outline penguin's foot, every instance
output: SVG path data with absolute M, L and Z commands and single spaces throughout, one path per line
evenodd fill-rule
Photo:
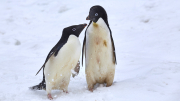
M 67 91 L 63 90 L 64 93 L 70 93 Z
M 112 84 L 113 83 L 108 83 L 107 82 L 106 87 L 110 87 Z
M 89 91 L 93 92 L 93 88 L 90 88 Z
M 49 100 L 53 100 L 53 99 L 50 93 L 47 95 L 47 96 Z
M 106 85 L 106 87 L 110 87 L 112 85 Z

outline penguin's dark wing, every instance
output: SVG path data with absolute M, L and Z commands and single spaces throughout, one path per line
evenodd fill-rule
M 85 36 L 83 42 L 82 55 L 82 67 L 83 65 L 83 61 L 84 49 L 87 50 L 85 49 L 86 41 L 86 32 L 89 26 L 92 22 L 91 20 L 89 24 L 87 27 L 85 32 Z M 85 56 L 86 58 L 86 54 L 85 52 Z
M 108 27 L 110 31 L 111 43 L 112 41 L 113 53 L 114 59 L 113 60 L 114 64 L 117 64 L 116 56 L 115 49 L 114 41 L 112 35 L 111 29 L 109 27 L 108 25 Z
M 65 43 L 60 43 L 62 44 L 58 45 L 56 49 L 55 48 L 54 56 L 56 57 L 59 51 Z
M 62 43 L 58 42 L 51 50 L 47 56 L 45 61 L 43 65 L 36 74 L 37 75 L 41 70 L 41 69 L 45 67 L 45 65 L 51 56 L 54 54 L 54 56 L 58 56 L 57 55 L 59 51 L 65 43 Z
M 82 55 L 82 67 L 83 65 L 83 60 L 84 50 L 86 42 L 86 33 L 85 31 L 85 36 L 83 42 Z

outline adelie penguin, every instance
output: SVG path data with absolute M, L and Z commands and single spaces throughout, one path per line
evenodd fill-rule
M 105 82 L 107 87 L 112 85 L 114 79 L 115 71 L 116 60 L 115 47 L 113 39 L 111 30 L 109 26 L 107 14 L 104 8 L 98 5 L 90 8 L 90 11 L 88 16 L 86 19 L 86 20 L 90 20 L 90 22 L 85 32 L 85 36 L 84 38 L 82 52 L 86 52 L 85 53 L 85 64 L 86 80 L 88 85 L 88 89 L 93 92 L 93 88 L 96 83 L 104 84 Z M 82 54 L 82 64 L 83 62 L 83 53 Z
M 79 64 L 78 61 L 80 57 L 81 51 L 81 46 L 80 42 L 78 38 L 83 29 L 85 28 L 87 24 L 79 24 L 81 25 L 76 25 L 68 27 L 63 29 L 63 32 L 61 38 L 57 44 L 52 48 L 47 57 L 44 64 L 43 65 L 40 69 L 37 74 L 38 74 L 41 69 L 43 68 L 43 81 L 38 85 L 31 87 L 31 89 L 39 89 L 37 90 L 45 89 L 47 93 L 47 97 L 50 99 L 53 99 L 51 95 L 51 90 L 53 89 L 57 89 L 62 90 L 67 93 L 68 91 L 68 87 L 72 70 L 75 69 L 77 69 L 78 65 L 76 64 Z

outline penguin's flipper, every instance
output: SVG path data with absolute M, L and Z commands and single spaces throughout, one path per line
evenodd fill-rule
M 86 32 L 85 35 L 83 42 L 82 55 L 82 67 L 83 65 L 83 57 L 85 49 L 86 39 Z M 86 53 L 85 54 L 86 56 Z
M 82 67 L 83 65 L 83 57 L 85 49 L 86 41 L 86 33 L 88 28 L 92 22 L 91 20 L 85 31 L 85 36 L 83 42 L 82 55 Z M 85 54 L 85 59 L 86 57 L 86 52 Z
M 37 75 L 41 70 L 41 69 L 45 67 L 45 65 L 51 56 L 54 54 L 54 56 L 57 56 L 58 53 L 61 48 L 65 43 L 60 43 L 62 44 L 57 43 L 51 50 L 46 58 L 46 59 L 43 65 L 36 74 Z
M 112 35 L 112 33 L 109 27 L 110 32 L 111 42 L 112 42 L 113 52 L 114 59 L 113 60 L 114 64 L 117 64 L 116 55 L 114 42 Z
M 38 72 L 37 71 L 36 75 L 41 71 L 42 67 L 44 72 L 44 68 L 46 63 L 50 57 L 54 54 L 54 56 L 57 56 L 58 53 L 61 48 L 65 43 L 60 43 L 62 44 L 58 45 L 58 42 L 51 50 L 46 58 L 45 62 Z M 43 71 L 43 78 L 42 82 L 37 85 L 30 87 L 30 89 L 35 90 L 42 90 L 42 89 L 46 90 L 45 76 Z
M 47 56 L 45 61 L 43 65 L 36 74 L 36 75 L 40 72 L 42 68 L 44 68 L 46 63 L 51 56 L 52 56 L 54 52 L 52 51 L 53 49 L 49 52 L 48 56 Z
M 80 66 L 80 62 L 79 60 L 75 68 L 74 69 L 74 73 L 72 73 L 72 76 L 73 78 L 79 74 Z

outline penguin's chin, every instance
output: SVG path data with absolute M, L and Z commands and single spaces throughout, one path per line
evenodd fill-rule
M 97 22 L 99 19 L 100 18 L 96 19 L 98 18 L 96 18 L 89 19 L 95 23 L 97 23 Z
M 97 21 L 94 17 L 92 20 L 95 24 Z
M 93 21 L 93 26 L 96 27 L 98 27 L 98 24 L 94 22 Z
M 93 23 L 96 23 L 98 21 L 95 22 L 94 20 Z

